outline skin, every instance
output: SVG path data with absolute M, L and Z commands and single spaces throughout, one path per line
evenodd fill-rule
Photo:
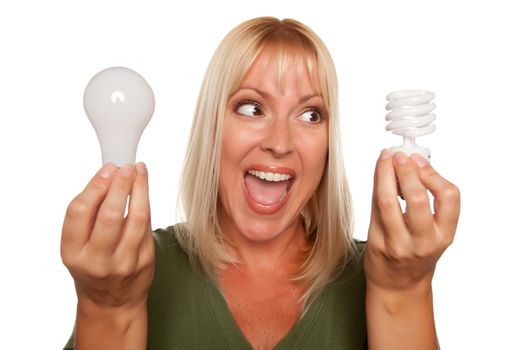
M 230 251 L 241 263 L 228 268 L 219 275 L 219 283 L 239 328 L 256 349 L 271 349 L 289 332 L 302 312 L 298 299 L 307 287 L 290 282 L 308 250 L 299 214 L 319 183 L 325 163 L 328 144 L 326 122 L 314 123 L 306 122 L 304 112 L 312 106 L 322 111 L 324 107 L 321 97 L 301 98 L 319 94 L 317 77 L 299 79 L 293 68 L 285 77 L 284 90 L 270 74 L 275 64 L 270 51 L 263 52 L 228 103 L 225 119 L 219 190 L 220 198 L 219 217 L 221 225 L 231 243 Z M 437 344 L 433 313 L 431 282 L 437 261 L 454 237 L 460 210 L 460 197 L 458 188 L 442 177 L 422 157 L 393 154 L 384 150 L 376 164 L 371 221 L 364 259 L 367 288 L 366 307 L 369 349 L 435 349 Z M 68 206 L 62 232 L 61 257 L 74 279 L 78 300 L 76 328 L 76 349 L 145 349 L 147 340 L 147 295 L 152 282 L 155 256 L 151 230 L 147 171 L 143 163 L 118 168 L 112 164 L 105 165 Z M 243 188 L 244 174 L 254 163 L 292 169 L 296 178 L 284 206 L 270 213 L 256 212 L 247 202 Z M 264 112 L 257 119 L 239 112 L 238 101 L 254 100 L 262 106 Z M 398 201 L 398 184 L 408 207 L 403 214 Z M 434 197 L 434 214 L 427 191 Z M 128 216 L 124 216 L 129 195 Z
M 290 331 L 302 312 L 300 298 L 306 287 L 291 281 L 309 249 L 300 217 L 300 213 L 318 186 L 325 166 L 328 147 L 328 124 L 317 77 L 309 78 L 304 67 L 301 74 L 297 73 L 296 66 L 304 63 L 291 61 L 281 87 L 277 75 L 277 63 L 275 50 L 270 47 L 263 50 L 243 79 L 238 89 L 229 100 L 224 122 L 219 189 L 220 202 L 219 217 L 221 227 L 232 244 L 229 250 L 241 262 L 224 270 L 219 277 L 219 283 L 231 311 L 240 329 L 255 349 L 272 348 Z M 246 172 L 256 166 L 263 166 L 269 169 L 286 169 L 294 174 L 293 185 L 286 198 L 284 206 L 270 213 L 264 208 L 260 210 L 250 205 L 245 189 L 244 179 Z
M 63 226 L 61 245 L 62 260 L 74 278 L 78 300 L 76 326 L 76 349 L 145 349 L 147 337 L 147 297 L 149 288 L 152 282 L 154 266 L 154 248 L 151 230 L 146 166 L 142 163 L 135 165 L 126 165 L 119 169 L 114 164 L 107 164 L 95 175 L 85 188 L 68 206 Z M 128 196 L 130 196 L 128 215 L 124 216 Z
M 285 86 L 282 90 L 276 76 L 277 63 L 274 58 L 276 54 L 271 47 L 263 50 L 243 79 L 238 89 L 229 100 L 224 122 L 219 185 L 221 227 L 228 227 L 229 238 L 258 244 L 269 244 L 286 230 L 294 231 L 301 211 L 319 184 L 326 160 L 328 145 L 328 121 L 322 118 L 313 122 L 308 120 L 317 115 L 309 109 L 324 110 L 324 105 L 317 78 L 310 80 L 306 74 L 296 75 L 294 60 L 289 63 L 289 72 L 283 77 Z M 250 208 L 245 198 L 244 187 L 244 177 L 248 169 L 252 169 L 255 165 L 262 165 L 269 168 L 285 168 L 294 172 L 294 182 L 285 206 L 275 213 L 263 214 Z
M 375 174 L 372 213 L 364 259 L 367 288 L 366 307 L 369 349 L 437 349 L 437 343 L 432 304 L 432 278 L 438 259 L 453 240 L 460 212 L 460 196 L 458 188 L 438 174 L 424 158 L 414 155 L 409 158 L 402 153 L 391 154 L 388 150 L 383 150 L 377 162 Z M 398 199 L 397 181 L 406 203 L 406 212 L 402 212 Z M 434 196 L 434 214 L 431 209 L 428 191 Z

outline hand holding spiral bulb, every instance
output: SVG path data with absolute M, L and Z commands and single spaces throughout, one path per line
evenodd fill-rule
M 415 138 L 421 136 L 429 134 L 435 131 L 436 127 L 432 124 L 436 117 L 432 112 L 435 108 L 435 104 L 430 101 L 435 97 L 434 93 L 428 91 L 414 90 L 404 90 L 390 93 L 387 97 L 388 103 L 385 108 L 390 111 L 385 118 L 389 123 L 385 129 L 397 135 L 403 136 L 403 144 L 399 146 L 391 147 L 392 152 L 401 151 L 410 156 L 412 154 L 417 153 L 430 161 L 430 149 L 419 146 L 415 143 Z

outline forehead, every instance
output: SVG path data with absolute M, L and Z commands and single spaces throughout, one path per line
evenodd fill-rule
M 257 85 L 266 89 L 278 89 L 283 96 L 289 88 L 309 93 L 315 93 L 320 94 L 320 86 L 319 77 L 315 55 L 304 48 L 286 45 L 268 45 L 263 47 L 241 80 L 241 86 L 246 85 Z

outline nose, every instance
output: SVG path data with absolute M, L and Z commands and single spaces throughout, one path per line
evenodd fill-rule
M 290 132 L 289 120 L 285 117 L 278 117 L 273 119 L 270 125 L 268 125 L 265 136 L 261 143 L 261 147 L 263 151 L 271 153 L 275 158 L 281 158 L 292 152 L 293 147 Z

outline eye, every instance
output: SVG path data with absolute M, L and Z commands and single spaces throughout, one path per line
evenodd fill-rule
M 315 108 L 311 108 L 303 112 L 299 117 L 300 120 L 310 123 L 319 123 L 323 120 L 323 116 L 321 111 L 319 109 Z
M 254 101 L 245 100 L 247 101 L 242 101 L 237 104 L 236 107 L 236 113 L 246 116 L 250 117 L 254 117 L 259 116 L 263 114 L 263 110 L 261 105 Z

